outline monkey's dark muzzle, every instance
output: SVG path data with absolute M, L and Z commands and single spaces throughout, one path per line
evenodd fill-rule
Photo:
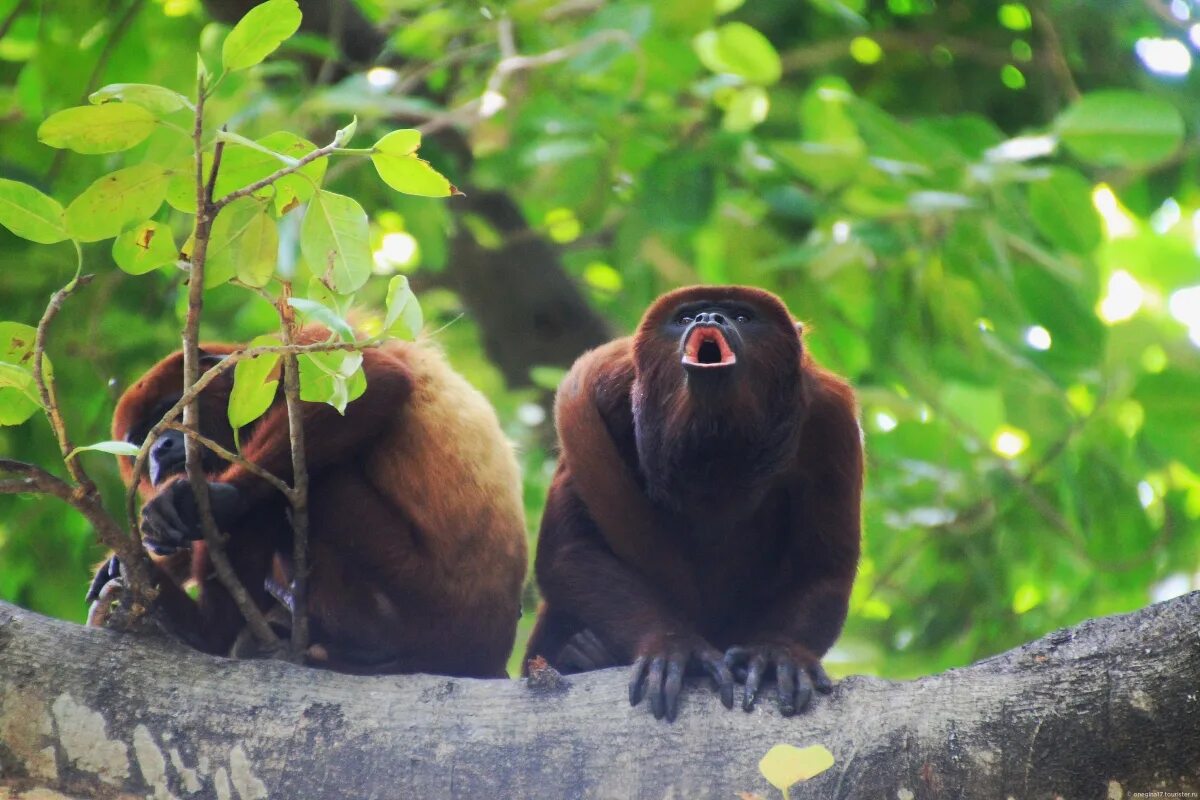
M 694 324 L 684 336 L 682 363 L 685 367 L 706 370 L 732 367 L 738 360 L 724 331 L 719 325 L 707 324 Z

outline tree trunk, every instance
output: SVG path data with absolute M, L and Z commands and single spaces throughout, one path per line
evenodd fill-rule
M 707 685 L 689 685 L 677 723 L 656 722 L 646 709 L 627 706 L 624 669 L 571 677 L 565 689 L 532 689 L 523 682 L 426 676 L 352 677 L 274 662 L 237 662 L 205 656 L 164 640 L 85 628 L 0 604 L 0 797 L 53 797 L 37 786 L 75 796 L 249 798 L 732 798 L 745 791 L 778 798 L 756 769 L 760 758 L 775 743 L 824 744 L 837 759 L 830 770 L 792 789 L 792 798 L 1120 798 L 1144 792 L 1200 793 L 1200 592 L 1133 613 L 1089 621 L 963 669 L 900 684 L 859 676 L 846 679 L 805 714 L 786 720 L 766 701 L 752 714 L 722 708 Z

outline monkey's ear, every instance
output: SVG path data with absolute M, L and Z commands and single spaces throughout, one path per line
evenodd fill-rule
M 202 351 L 201 350 L 199 358 L 199 365 L 203 367 L 211 367 L 223 361 L 227 358 L 227 354 L 213 354 Z

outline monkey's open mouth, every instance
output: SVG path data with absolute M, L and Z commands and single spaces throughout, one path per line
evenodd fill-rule
M 690 367 L 715 368 L 732 366 L 737 360 L 724 335 L 719 327 L 706 325 L 696 325 L 687 335 L 682 363 Z

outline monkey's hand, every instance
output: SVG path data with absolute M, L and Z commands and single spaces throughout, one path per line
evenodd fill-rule
M 185 476 L 173 482 L 143 507 L 141 529 L 144 545 L 155 555 L 167 555 L 190 546 L 190 542 L 204 538 L 197 500 Z M 208 487 L 211 506 L 218 528 L 223 528 L 236 518 L 240 504 L 240 493 L 231 483 L 209 482 Z
M 777 683 L 779 708 L 783 716 L 790 716 L 805 709 L 810 703 L 813 690 L 826 694 L 832 691 L 833 685 L 817 657 L 801 644 L 776 642 L 732 647 L 725 654 L 724 662 L 745 685 L 742 707 L 746 711 L 752 711 L 762 680 L 773 672 Z
M 118 557 L 114 554 L 102 564 L 97 570 L 85 597 L 85 603 L 90 604 L 99 599 L 103 591 L 111 582 L 122 581 L 122 568 Z
M 683 676 L 690 664 L 698 666 L 711 677 L 719 690 L 722 703 L 729 709 L 733 706 L 733 674 L 723 660 L 721 652 L 697 635 L 668 633 L 649 636 L 639 645 L 630 675 L 629 696 L 631 705 L 637 706 L 645 693 L 649 696 L 651 710 L 656 719 L 674 720 L 677 714 Z

